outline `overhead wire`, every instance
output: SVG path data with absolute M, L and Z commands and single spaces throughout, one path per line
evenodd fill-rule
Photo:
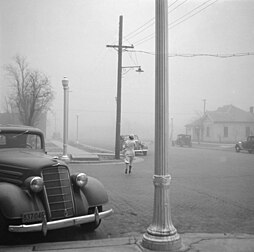
M 149 28 L 153 25 L 155 24 L 155 17 L 153 17 L 144 24 L 128 34 L 124 36 L 125 41 L 126 40 L 134 37 L 138 35 Z M 168 12 L 169 13 L 170 13 L 181 6 L 182 5 L 187 1 L 189 0 L 184 0 L 183 2 L 178 5 L 173 9 Z M 179 1 L 180 0 L 177 0 L 175 1 L 167 7 L 169 8 Z
M 254 56 L 254 52 L 242 52 L 240 53 L 222 54 L 216 53 L 218 54 L 206 53 L 188 54 L 169 54 L 168 57 L 188 57 L 186 58 L 195 57 L 209 57 L 226 58 L 239 57 L 250 56 Z M 149 52 L 141 50 L 130 50 L 133 52 L 138 53 L 142 53 L 151 55 L 155 55 L 155 53 L 151 52 Z
M 169 26 L 171 26 L 172 25 L 186 16 L 187 16 L 191 13 L 197 9 L 198 9 L 202 6 L 208 3 L 209 2 L 213 1 L 215 0 L 207 0 L 207 1 L 201 4 L 190 11 L 186 13 L 186 14 L 170 23 Z M 206 7 L 207 8 L 209 5 Z M 216 2 L 218 0 L 215 1 Z
M 173 23 L 177 21 L 177 20 L 173 22 L 169 25 L 169 29 L 171 29 L 176 26 L 187 20 L 196 15 L 207 8 L 212 5 L 219 0 L 216 0 L 214 1 L 203 8 L 199 10 L 195 13 L 189 16 L 188 15 L 193 11 L 187 12 L 189 13 L 185 15 L 189 17 L 187 17 L 181 21 L 173 25 L 171 24 Z M 210 2 L 212 0 L 208 0 L 208 1 L 201 5 L 199 7 L 205 4 L 206 3 Z M 181 18 L 177 19 L 179 20 L 183 18 L 182 16 Z
M 168 27 L 170 29 L 174 28 L 175 27 L 185 21 L 186 21 L 192 17 L 196 15 L 207 8 L 219 0 L 207 0 L 207 1 L 199 5 L 193 9 L 182 16 L 176 20 L 170 23 Z M 136 45 L 136 46 L 144 43 L 155 37 L 155 33 L 153 33 L 139 40 L 134 43 L 132 43 Z M 199 8 L 210 2 L 212 2 L 201 9 Z M 191 15 L 190 15 L 194 10 L 198 10 L 196 12 Z M 172 9 L 170 12 L 173 11 Z M 185 2 L 186 1 L 182 2 L 185 3 Z M 180 22 L 177 22 L 178 21 Z

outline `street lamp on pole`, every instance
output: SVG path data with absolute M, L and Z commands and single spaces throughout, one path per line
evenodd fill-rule
M 135 68 L 139 68 L 135 71 L 140 73 L 145 71 L 141 69 L 141 66 L 124 66 L 126 67 L 122 67 L 122 69 L 128 69 L 126 68 L 130 69 Z
M 64 162 L 69 162 L 70 160 L 68 155 L 67 154 L 67 150 L 68 132 L 68 109 L 69 103 L 68 99 L 69 93 L 69 85 L 68 87 L 69 81 L 67 77 L 64 77 L 62 81 L 62 84 L 64 92 L 64 112 L 63 129 L 63 151 L 62 160 L 66 161 Z
M 139 68 L 135 71 L 141 73 L 141 72 L 145 72 L 141 69 L 141 66 L 128 66 L 122 67 L 121 65 L 119 73 L 120 74 L 120 78 L 119 76 L 118 80 L 117 96 L 116 99 L 117 104 L 116 127 L 116 133 L 115 150 L 115 157 L 116 159 L 120 159 L 120 145 L 121 119 L 121 86 L 122 80 L 121 82 L 122 76 L 122 69 L 126 69 L 128 68 L 130 69 L 135 68 Z

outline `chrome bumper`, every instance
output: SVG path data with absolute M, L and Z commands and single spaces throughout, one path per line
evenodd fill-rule
M 61 219 L 61 220 L 45 222 L 34 224 L 11 225 L 9 227 L 9 231 L 12 232 L 32 232 L 41 231 L 46 232 L 44 231 L 69 227 L 82 224 L 93 222 L 109 216 L 113 213 L 112 209 L 106 211 L 100 212 L 97 211 L 93 214 L 82 216 L 74 217 L 66 219 Z
M 143 150 L 134 150 L 135 153 L 140 153 L 147 152 L 147 150 L 145 149 Z
M 133 151 L 136 153 L 142 152 L 140 153 L 146 152 L 149 150 L 147 149 L 137 149 Z

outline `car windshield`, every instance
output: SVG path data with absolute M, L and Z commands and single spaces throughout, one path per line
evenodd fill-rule
M 18 133 L 12 132 L 0 132 L 0 148 L 28 148 L 38 150 L 38 149 L 42 149 L 42 142 L 41 137 L 39 134 L 31 133 L 27 131 L 23 131 L 25 132 L 16 132 Z

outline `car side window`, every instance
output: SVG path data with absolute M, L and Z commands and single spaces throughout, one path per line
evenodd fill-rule
M 6 144 L 6 137 L 4 135 L 0 135 L 0 147 L 4 147 Z
M 30 148 L 35 149 L 41 149 L 42 147 L 41 139 L 40 136 L 36 135 L 33 135 L 29 134 L 27 138 L 27 144 Z

